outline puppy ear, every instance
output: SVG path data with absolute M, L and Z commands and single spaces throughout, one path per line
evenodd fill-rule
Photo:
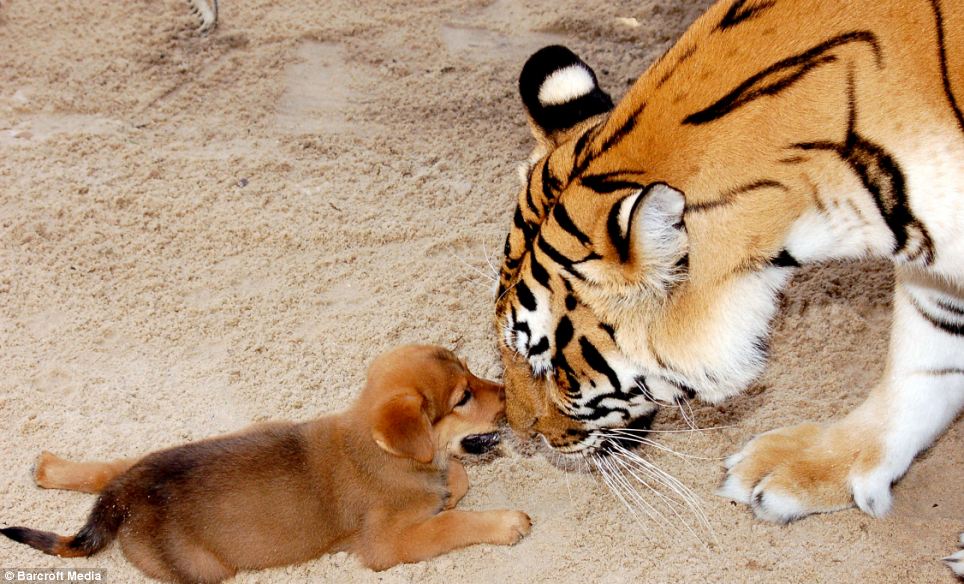
M 375 412 L 372 433 L 373 438 L 380 448 L 396 456 L 413 459 L 419 462 L 428 463 L 434 459 L 434 446 L 431 433 L 431 424 L 427 414 L 423 411 L 424 397 L 416 391 L 395 396 L 381 404 Z

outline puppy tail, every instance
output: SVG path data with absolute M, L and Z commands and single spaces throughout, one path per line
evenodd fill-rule
M 82 557 L 92 555 L 107 546 L 115 537 L 127 514 L 124 506 L 120 505 L 112 493 L 105 493 L 98 500 L 90 514 L 86 523 L 75 536 L 60 536 L 54 533 L 22 527 L 12 527 L 0 529 L 0 533 L 13 540 L 30 546 L 47 554 L 63 557 Z

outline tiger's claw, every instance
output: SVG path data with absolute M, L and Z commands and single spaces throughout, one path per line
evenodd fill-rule
M 200 22 L 198 29 L 202 34 L 207 33 L 214 29 L 217 25 L 218 17 L 218 0 L 187 0 L 192 12 L 197 16 Z

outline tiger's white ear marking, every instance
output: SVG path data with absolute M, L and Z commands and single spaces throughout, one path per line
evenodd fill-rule
M 538 99 L 542 106 L 560 105 L 577 99 L 592 92 L 597 87 L 591 72 L 579 64 L 574 64 L 555 71 L 546 78 L 540 87 L 538 94 Z
M 602 90 L 592 69 L 569 49 L 558 45 L 552 45 L 539 50 L 528 59 L 519 76 L 519 92 L 529 118 L 531 129 L 536 140 L 545 148 L 555 148 L 566 135 L 566 131 L 595 116 L 605 114 L 613 109 L 612 98 Z
M 638 193 L 628 196 L 619 202 L 618 221 L 619 231 L 619 235 L 624 241 L 628 238 L 632 219 L 638 202 L 643 195 L 644 191 L 639 191 Z

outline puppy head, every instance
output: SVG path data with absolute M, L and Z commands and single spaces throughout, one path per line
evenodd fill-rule
M 479 445 L 494 444 L 498 439 L 479 440 L 476 435 L 494 432 L 504 409 L 504 390 L 500 384 L 478 378 L 451 352 L 438 346 L 408 345 L 391 351 L 376 358 L 369 369 L 368 380 L 359 402 L 369 413 L 373 439 L 384 450 L 394 455 L 429 464 L 437 454 L 447 455 L 479 450 Z

